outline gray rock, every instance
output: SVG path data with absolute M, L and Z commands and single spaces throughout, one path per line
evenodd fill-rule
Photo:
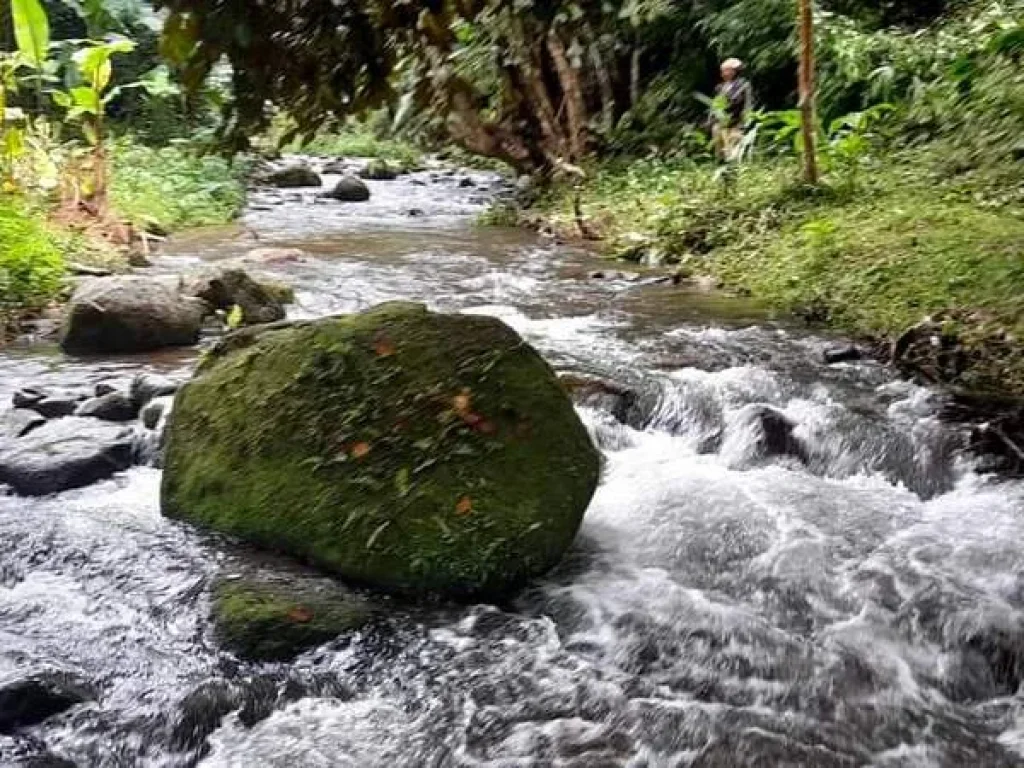
M 72 675 L 60 672 L 40 672 L 27 675 L 22 675 L 0 682 L 0 734 L 9 735 L 20 729 L 33 726 L 94 698 L 95 694 L 91 686 Z
M 806 463 L 808 459 L 806 446 L 794 435 L 796 424 L 780 411 L 765 405 L 755 405 L 745 408 L 742 419 L 752 425 L 757 433 L 755 451 L 757 458 L 769 458 L 785 456 L 794 457 Z
M 124 422 L 133 421 L 138 414 L 138 410 L 129 394 L 119 391 L 115 391 L 105 395 L 88 400 L 82 403 L 73 414 L 78 417 L 93 418 L 113 422 Z
M 17 440 L 9 440 L 0 444 L 0 482 L 11 486 L 17 494 L 27 496 L 41 496 L 86 486 L 107 478 L 130 467 L 132 457 L 132 429 L 95 420 L 71 417 L 49 422 Z
M 184 297 L 171 285 L 141 276 L 120 276 L 94 279 L 83 282 L 73 294 L 65 317 L 61 343 L 66 351 L 80 353 L 127 353 L 148 351 L 171 346 L 189 346 L 197 343 L 206 307 L 202 302 Z
M 270 172 L 266 179 L 270 185 L 280 188 L 318 187 L 322 185 L 321 177 L 310 167 L 304 163 L 283 168 Z
M 835 364 L 860 360 L 862 357 L 862 353 L 860 349 L 853 345 L 845 345 L 847 346 L 835 347 L 825 350 L 823 356 L 825 364 Z
M 30 410 L 47 419 L 59 418 L 73 414 L 81 402 L 85 400 L 85 396 L 65 393 L 46 395 L 40 399 L 36 399 L 37 392 L 29 389 L 27 397 L 19 397 L 22 393 L 17 393 L 13 399 L 16 408 Z
M 364 202 L 369 200 L 371 195 L 369 188 L 360 179 L 353 176 L 346 176 L 339 181 L 332 191 L 324 196 L 344 202 Z
M 214 310 L 230 311 L 236 306 L 241 307 L 243 324 L 250 325 L 271 323 L 283 320 L 286 313 L 280 301 L 268 290 L 243 270 L 235 268 L 212 268 L 186 280 L 183 289 L 184 295 L 200 299 Z
M 31 408 L 43 400 L 47 397 L 47 392 L 33 388 L 25 388 L 15 392 L 12 397 L 12 402 L 15 408 L 20 409 Z
M 0 440 L 8 440 L 23 437 L 46 423 L 46 418 L 29 409 L 13 409 L 0 414 Z
M 150 430 L 156 430 L 164 416 L 169 412 L 173 403 L 173 397 L 161 397 L 153 400 L 144 407 L 141 412 L 141 419 L 144 426 Z
M 174 395 L 180 387 L 179 383 L 166 377 L 149 373 L 140 373 L 133 380 L 131 385 L 130 394 L 133 402 L 137 408 L 141 408 L 156 398 Z

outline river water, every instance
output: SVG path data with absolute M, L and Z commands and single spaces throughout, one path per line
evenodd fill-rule
M 473 228 L 493 179 L 476 175 L 476 188 L 460 187 L 456 177 L 423 175 L 373 184 L 374 199 L 364 206 L 257 197 L 240 230 L 205 233 L 173 242 L 154 269 L 175 271 L 263 246 L 301 247 L 309 257 L 271 268 L 299 288 L 295 318 L 354 311 L 394 298 L 416 299 L 441 310 L 495 314 L 517 329 L 560 370 L 604 376 L 640 392 L 626 425 L 598 406 L 580 410 L 607 458 L 603 480 L 573 551 L 561 568 L 506 606 L 397 607 L 379 626 L 281 665 L 242 665 L 216 648 L 208 619 L 210 579 L 246 555 L 227 542 L 160 517 L 158 470 L 140 467 L 99 485 L 37 501 L 0 495 L 0 679 L 27 669 L 60 669 L 90 681 L 97 699 L 18 736 L 0 737 L 0 764 L 43 748 L 79 766 L 342 767 L 444 766 L 539 767 L 772 766 L 1024 766 L 1024 502 L 1024 484 L 980 475 L 960 450 L 961 429 L 939 422 L 940 394 L 901 381 L 873 362 L 826 367 L 819 361 L 829 341 L 772 322 L 752 307 L 669 286 L 588 277 L 594 262 L 585 254 L 516 232 Z M 80 385 L 150 369 L 186 376 L 194 351 L 139 359 L 71 360 L 45 344 L 0 353 L 0 399 L 24 385 Z M 772 405 L 796 423 L 808 460 L 763 458 L 750 415 L 758 405 Z

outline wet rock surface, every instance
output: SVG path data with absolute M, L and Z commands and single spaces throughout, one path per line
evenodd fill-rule
M 73 415 L 84 418 L 94 418 L 106 421 L 117 422 L 125 422 L 134 421 L 138 415 L 138 408 L 131 396 L 123 392 L 115 391 L 82 402 L 75 410 Z
M 323 197 L 334 200 L 344 202 L 364 202 L 370 199 L 371 193 L 368 187 L 359 178 L 352 176 L 346 176 L 337 182 L 330 192 L 324 193 Z
M 213 310 L 229 312 L 237 306 L 241 311 L 242 324 L 249 325 L 272 323 L 285 319 L 285 310 L 277 296 L 243 270 L 232 268 L 210 268 L 197 275 L 188 277 L 184 281 L 182 290 L 183 294 L 203 301 Z
M 205 308 L 201 301 L 184 299 L 173 284 L 156 281 L 149 277 L 127 276 L 94 279 L 83 282 L 75 291 L 68 306 L 62 332 L 61 344 L 67 351 L 75 353 L 129 353 L 150 351 L 165 347 L 194 345 L 199 339 Z
M 51 421 L 20 438 L 0 443 L 0 483 L 8 485 L 23 496 L 43 496 L 75 488 L 80 488 L 110 477 L 128 468 L 132 462 L 132 431 L 119 425 L 107 424 L 96 420 L 70 417 Z
M 90 685 L 71 674 L 47 671 L 21 676 L 6 680 L 0 680 L 0 734 L 10 734 L 20 729 L 36 725 L 94 698 L 96 693 Z

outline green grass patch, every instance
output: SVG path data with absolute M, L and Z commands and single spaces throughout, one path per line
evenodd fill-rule
M 69 243 L 46 224 L 44 213 L 33 208 L 20 198 L 6 195 L 0 197 L 0 325 L 5 325 L 17 313 L 39 309 L 55 298 L 60 291 L 65 271 L 65 253 Z
M 230 222 L 239 215 L 245 201 L 245 167 L 239 163 L 231 164 L 220 156 L 202 155 L 190 150 L 187 145 L 174 145 L 158 149 L 138 145 L 128 141 L 120 141 L 112 150 L 111 202 L 116 212 L 141 227 L 166 231 Z
M 378 159 L 409 170 L 421 167 L 423 159 L 422 152 L 411 144 L 397 139 L 381 138 L 367 130 L 349 129 L 341 132 L 319 135 L 310 142 L 305 144 L 297 141 L 290 145 L 286 150 L 326 157 L 354 157 Z

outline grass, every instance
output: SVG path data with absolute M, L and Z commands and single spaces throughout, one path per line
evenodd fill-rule
M 110 193 L 112 206 L 118 215 L 143 228 L 165 232 L 193 227 L 229 223 L 240 213 L 245 201 L 245 167 L 239 163 L 231 164 L 221 157 L 192 153 L 186 145 L 173 145 L 158 149 L 138 145 L 123 139 L 114 146 L 112 154 L 112 179 Z
M 5 326 L 16 311 L 37 310 L 44 307 L 58 295 L 66 269 L 65 259 L 68 243 L 45 223 L 43 214 L 27 205 L 25 201 L 9 194 L 0 197 L 0 326 Z
M 422 166 L 422 152 L 411 144 L 397 139 L 381 138 L 368 130 L 357 127 L 340 132 L 320 135 L 307 144 L 296 142 L 288 147 L 289 151 L 328 157 L 354 157 L 378 159 L 410 170 Z
M 793 183 L 799 172 L 792 160 L 761 161 L 742 168 L 733 185 L 726 186 L 710 166 L 686 162 L 639 162 L 601 167 L 582 189 L 583 208 L 592 225 L 604 234 L 609 254 L 676 264 L 685 272 L 714 275 L 729 289 L 749 294 L 778 308 L 870 339 L 892 338 L 929 316 L 952 324 L 975 362 L 957 383 L 972 387 L 1024 393 L 1024 347 L 1012 340 L 1024 338 L 1024 210 L 1016 198 L 974 177 L 939 175 L 934 150 L 918 151 L 867 162 L 856 174 L 833 177 L 831 185 L 813 191 Z M 568 190 L 557 190 L 540 203 L 550 221 L 569 231 L 572 222 Z

